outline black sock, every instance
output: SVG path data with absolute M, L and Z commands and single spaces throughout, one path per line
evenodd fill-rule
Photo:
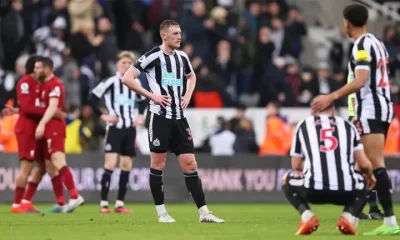
M 119 185 L 118 196 L 117 200 L 124 201 L 127 191 L 128 187 L 129 177 L 130 172 L 128 171 L 121 171 L 120 174 Z
M 344 212 L 348 212 L 352 214 L 354 216 L 358 218 L 360 218 L 360 216 L 362 212 L 363 209 L 367 203 L 367 190 L 366 188 L 363 190 L 355 190 L 354 193 L 354 200 L 349 205 L 345 206 L 344 211 Z
M 164 204 L 164 195 L 163 186 L 162 175 L 163 171 L 151 168 L 150 171 L 149 182 L 153 198 L 155 205 L 160 205 Z
M 368 203 L 370 207 L 369 213 L 378 212 L 379 210 L 377 200 L 377 196 L 376 187 L 373 187 L 375 188 L 369 191 L 368 190 L 367 199 Z
M 394 212 L 393 207 L 391 189 L 391 182 L 385 168 L 379 168 L 374 170 L 374 174 L 376 178 L 376 188 L 378 197 L 383 209 L 385 217 L 389 217 L 394 216 Z
M 105 169 L 104 168 L 104 172 L 102 176 L 101 183 L 101 200 L 104 201 L 108 201 L 108 195 L 110 186 L 111 178 L 113 171 L 112 171 Z
M 282 187 L 283 190 L 287 199 L 292 205 L 294 207 L 302 214 L 307 210 L 310 210 L 310 208 L 306 200 L 303 199 L 299 193 L 297 193 L 296 189 L 291 186 L 287 184 L 284 184 Z
M 202 183 L 198 175 L 197 171 L 190 173 L 184 173 L 185 181 L 188 190 L 191 194 L 193 199 L 195 202 L 198 209 L 206 205 L 205 199 L 205 195 L 202 187 Z

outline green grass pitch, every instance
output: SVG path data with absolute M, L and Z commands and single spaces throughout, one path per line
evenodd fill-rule
M 84 205 L 71 214 L 21 214 L 10 214 L 10 205 L 0 205 L 0 239 L 11 240 L 95 240 L 108 239 L 106 240 L 140 239 L 151 240 L 155 239 L 168 240 L 182 239 L 187 240 L 195 240 L 200 239 L 204 240 L 261 239 L 277 239 L 282 240 L 299 238 L 294 235 L 299 223 L 299 216 L 289 204 L 210 204 L 209 207 L 217 217 L 225 218 L 226 224 L 199 224 L 199 216 L 194 204 L 167 204 L 168 212 L 178 221 L 173 224 L 158 224 L 154 206 L 150 204 L 130 204 L 126 206 L 133 210 L 132 215 L 119 215 L 114 213 L 105 215 L 99 213 L 98 205 Z M 313 210 L 319 218 L 321 226 L 319 230 L 309 237 L 299 237 L 303 239 L 344 239 L 349 237 L 340 234 L 335 228 L 336 220 L 341 211 L 341 207 L 329 206 L 312 206 Z M 371 230 L 380 225 L 382 221 L 368 221 L 361 221 L 358 230 L 358 234 Z M 39 209 L 44 210 L 51 205 L 36 205 Z M 356 236 L 351 239 L 365 239 L 365 236 Z M 396 212 L 400 214 L 400 205 L 396 205 Z M 392 239 L 399 239 L 398 235 Z

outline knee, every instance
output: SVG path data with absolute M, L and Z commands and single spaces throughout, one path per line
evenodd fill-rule
M 114 153 L 108 153 L 106 154 L 105 155 L 105 159 L 104 168 L 110 171 L 114 171 L 117 163 L 118 155 Z M 122 166 L 123 159 L 122 157 L 121 160 L 121 164 Z
M 166 163 L 166 159 L 165 158 L 163 159 L 159 159 L 153 160 L 152 158 L 151 163 L 151 168 L 154 169 L 163 171 L 165 168 Z
M 185 162 L 183 166 L 182 167 L 183 171 L 186 172 L 193 172 L 197 171 L 197 164 L 196 160 L 193 159 L 192 161 Z
M 132 167 L 132 163 L 133 159 L 129 157 L 121 157 L 120 162 L 120 167 L 121 171 L 129 171 L 127 172 L 131 171 Z

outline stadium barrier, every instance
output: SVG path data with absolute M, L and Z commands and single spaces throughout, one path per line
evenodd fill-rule
M 196 158 L 199 165 L 199 171 L 208 202 L 281 202 L 285 200 L 281 187 L 280 179 L 290 168 L 290 158 L 273 156 L 262 158 L 252 155 L 238 155 L 231 157 L 215 157 L 208 155 L 197 154 Z M 77 187 L 87 202 L 98 202 L 100 197 L 100 182 L 103 171 L 103 154 L 82 154 L 80 155 L 68 155 L 68 163 L 73 171 Z M 134 163 L 135 168 L 131 172 L 129 183 L 129 189 L 126 200 L 128 202 L 153 202 L 148 182 L 149 174 L 149 156 L 138 156 Z M 175 156 L 169 155 L 164 175 L 165 202 L 186 202 L 192 200 L 186 188 L 183 175 Z M 16 155 L 0 154 L 0 203 L 6 203 L 12 202 L 19 162 Z M 394 200 L 400 203 L 400 158 L 388 158 L 387 165 L 392 183 Z M 34 198 L 34 202 L 56 202 L 53 193 L 50 178 L 46 175 L 39 187 L 39 191 Z M 113 172 L 109 201 L 114 201 L 117 193 L 119 177 L 119 170 Z

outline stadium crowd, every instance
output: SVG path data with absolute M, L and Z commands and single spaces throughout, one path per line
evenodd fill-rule
M 344 28 L 341 36 L 332 41 L 332 48 L 328 59 L 313 66 L 305 66 L 300 63 L 303 50 L 302 39 L 307 36 L 307 26 L 303 21 L 300 9 L 295 6 L 290 6 L 283 0 L 246 0 L 244 6 L 237 5 L 235 0 L 140 0 L 136 1 L 126 0 L 113 1 L 109 0 L 6 0 L 0 2 L 0 105 L 10 104 L 17 81 L 24 73 L 24 65 L 29 55 L 36 54 L 51 57 L 55 63 L 56 73 L 64 82 L 66 91 L 66 108 L 68 112 L 67 123 L 77 123 L 79 135 L 75 139 L 80 142 L 84 151 L 92 151 L 97 150 L 105 131 L 103 123 L 97 119 L 87 101 L 91 89 L 101 80 L 116 73 L 115 62 L 118 50 L 129 50 L 141 55 L 145 50 L 162 43 L 159 34 L 159 24 L 166 18 L 177 20 L 182 26 L 182 48 L 189 56 L 197 75 L 197 86 L 190 107 L 198 108 L 247 107 L 264 107 L 271 102 L 274 106 L 293 107 L 308 106 L 314 96 L 336 90 L 346 82 L 348 58 L 352 44 L 345 35 Z M 389 25 L 384 31 L 384 40 L 391 59 L 390 72 L 393 79 L 400 70 L 400 40 L 399 29 Z M 15 118 L 2 118 L 0 129 L 0 148 L 5 152 L 16 147 L 8 143 L 13 136 L 13 124 Z M 400 90 L 398 81 L 394 81 L 392 91 L 394 102 L 399 104 Z M 232 124 L 250 130 L 251 122 L 231 123 L 222 126 L 232 129 Z M 251 143 L 246 151 L 259 152 L 259 147 L 253 144 L 253 140 L 245 140 Z M 336 102 L 340 106 L 346 106 L 346 99 Z M 240 136 L 240 130 L 234 130 L 234 134 Z M 243 139 L 253 138 L 247 135 Z M 147 82 L 141 79 L 144 86 Z

